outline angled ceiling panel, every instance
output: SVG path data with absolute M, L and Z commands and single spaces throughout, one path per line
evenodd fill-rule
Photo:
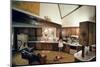
M 63 17 L 68 14 L 79 6 L 80 5 L 70 5 L 60 4 L 59 7 L 60 5 L 61 17 Z

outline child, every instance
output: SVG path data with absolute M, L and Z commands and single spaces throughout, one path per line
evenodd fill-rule
M 62 51 L 63 45 L 63 40 L 61 39 L 59 39 L 59 41 L 58 45 L 59 51 Z

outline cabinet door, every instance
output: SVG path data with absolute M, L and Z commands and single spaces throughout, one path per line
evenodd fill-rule
M 39 15 L 40 7 L 40 3 L 39 2 L 33 3 L 35 2 L 28 2 L 22 1 L 24 2 L 20 1 L 13 1 L 12 5 L 14 6 L 12 7 L 15 7 L 19 9 L 27 11 L 34 14 Z
M 34 41 L 38 40 L 37 39 L 36 28 L 29 28 L 29 33 L 28 31 L 29 39 L 29 40 Z
M 96 36 L 96 29 L 95 31 L 96 27 L 95 29 L 95 23 L 90 23 L 89 26 L 89 45 L 91 45 L 95 44 Z
M 96 43 L 96 24 L 92 22 L 81 22 L 80 25 L 80 37 L 79 35 L 80 40 L 79 38 L 80 41 L 79 41 L 81 45 L 92 45 Z M 85 42 L 85 43 L 84 44 L 84 42 Z
M 94 24 L 93 27 L 93 44 L 96 44 L 96 24 Z
M 89 37 L 88 32 L 89 34 L 89 25 L 88 27 L 89 24 L 85 22 L 81 22 L 80 25 L 80 37 L 79 35 L 80 40 L 79 38 L 80 41 L 79 41 L 81 45 L 86 45 L 90 42 L 88 42 L 89 38 L 87 37 Z
M 37 37 L 42 37 L 42 28 L 37 28 Z

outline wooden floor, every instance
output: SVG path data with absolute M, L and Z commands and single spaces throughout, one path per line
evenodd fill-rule
M 42 54 L 47 55 L 47 63 L 45 64 L 50 64 L 59 63 L 63 63 L 74 62 L 75 60 L 73 55 L 71 54 L 66 53 L 62 52 L 52 51 L 47 51 L 43 50 L 41 51 L 35 51 L 35 53 L 39 53 Z M 24 59 L 21 58 L 21 54 L 19 53 L 17 54 L 14 56 L 13 56 L 12 60 L 12 64 L 19 65 L 28 65 L 28 61 Z M 63 58 L 58 61 L 54 61 L 54 58 L 57 56 L 63 56 L 61 57 Z

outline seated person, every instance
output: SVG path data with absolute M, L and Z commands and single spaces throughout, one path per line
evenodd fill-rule
M 42 64 L 46 62 L 44 61 L 43 63 L 41 59 L 43 59 L 41 55 L 42 54 L 35 54 L 31 52 L 26 48 L 27 49 L 23 49 L 21 52 L 22 57 L 23 59 L 27 59 L 30 65 L 31 64 L 33 63 L 31 62 L 38 62 L 38 64 Z M 43 58 L 46 59 L 46 57 Z
M 27 51 L 27 49 L 26 49 L 22 51 L 21 54 L 23 59 L 27 59 L 30 65 L 31 64 L 33 63 L 31 62 L 37 61 L 38 63 L 42 63 L 40 61 L 40 57 L 34 54 Z

